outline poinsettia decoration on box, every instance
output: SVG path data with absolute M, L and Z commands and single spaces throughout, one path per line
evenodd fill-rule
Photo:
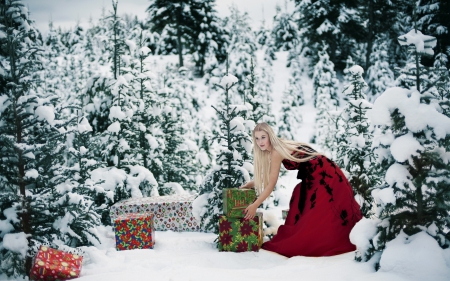
M 219 234 L 218 245 L 219 251 L 245 252 L 248 251 L 259 251 L 262 244 L 263 233 L 262 228 L 262 213 L 257 213 L 255 217 L 249 221 L 242 218 L 230 218 L 224 215 L 219 218 Z

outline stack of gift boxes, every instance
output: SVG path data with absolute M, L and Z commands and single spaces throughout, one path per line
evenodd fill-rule
M 120 202 L 111 208 L 111 215 L 114 225 L 117 250 L 141 249 L 153 249 L 155 242 L 155 223 L 161 222 L 158 227 L 162 230 L 172 229 L 178 231 L 199 231 L 198 222 L 192 218 L 192 202 L 194 198 L 170 198 L 146 199 L 134 199 Z M 218 243 L 219 251 L 230 251 L 235 252 L 258 251 L 262 245 L 263 233 L 263 220 L 262 213 L 257 212 L 255 217 L 250 220 L 244 219 L 244 209 L 255 201 L 256 195 L 254 190 L 246 189 L 228 188 L 223 190 L 223 198 L 224 214 L 219 217 L 219 238 Z M 30 280 L 63 280 L 77 278 L 80 274 L 83 257 L 63 251 L 50 248 L 42 245 L 34 259 L 30 274 Z M 156 211 L 157 218 L 155 220 L 155 213 L 150 211 Z
M 244 219 L 245 214 L 244 211 L 247 207 L 255 201 L 256 197 L 255 191 L 250 189 L 227 188 L 223 190 L 223 206 L 224 214 L 219 217 L 219 234 L 218 245 L 219 251 L 245 252 L 248 251 L 259 251 L 262 244 L 263 234 L 263 218 L 262 213 L 257 212 L 255 218 L 248 220 Z
M 140 198 L 131 198 L 117 203 L 112 206 L 110 212 L 111 219 L 114 226 L 116 243 L 116 250 L 145 249 L 153 249 L 155 242 L 155 230 L 164 231 L 168 230 L 177 231 L 200 231 L 200 223 L 192 216 L 192 203 L 196 196 L 194 195 L 172 195 L 170 196 L 164 196 Z

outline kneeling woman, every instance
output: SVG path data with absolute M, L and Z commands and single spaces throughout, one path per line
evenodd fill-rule
M 254 217 L 257 209 L 273 190 L 278 179 L 281 163 L 289 170 L 298 170 L 297 178 L 302 180 L 295 187 L 290 202 L 290 208 L 284 225 L 280 226 L 276 235 L 269 241 L 264 243 L 262 248 L 288 257 L 297 256 L 330 256 L 356 250 L 356 247 L 349 241 L 349 234 L 354 225 L 362 218 L 360 207 L 354 199 L 352 188 L 341 170 L 335 163 L 303 143 L 279 139 L 268 124 L 259 122 L 253 131 L 254 155 L 254 180 L 240 187 L 245 188 L 256 187 L 259 196 L 255 202 L 246 208 L 246 220 Z

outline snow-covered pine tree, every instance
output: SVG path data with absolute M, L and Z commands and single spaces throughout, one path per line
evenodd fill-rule
M 307 57 L 312 58 L 310 62 L 312 67 L 320 59 L 317 55 L 320 50 L 323 43 L 329 46 L 329 53 L 330 59 L 336 66 L 336 70 L 343 70 L 345 66 L 345 60 L 351 54 L 357 44 L 365 40 L 366 29 L 365 28 L 365 20 L 362 16 L 362 9 L 363 5 L 358 1 L 345 0 L 341 1 L 307 0 L 295 0 L 296 8 L 296 12 L 298 15 L 299 37 L 302 42 L 303 47 L 308 49 Z
M 445 0 L 421 0 L 418 5 L 417 9 L 418 17 L 418 28 L 423 31 L 437 38 L 437 43 L 436 50 L 439 50 L 439 53 L 443 53 L 450 57 L 450 41 L 449 37 L 450 27 L 450 23 L 448 19 L 450 15 L 450 2 Z M 449 68 L 450 66 L 449 62 L 447 62 L 446 67 Z
M 49 90 L 40 78 L 45 77 L 42 73 L 42 45 L 39 34 L 29 19 L 27 10 L 20 1 L 3 1 L 0 5 L 0 34 L 0 51 L 1 67 L 0 83 L 5 90 L 0 96 L 0 139 L 2 155 L 8 155 L 0 159 L 0 178 L 3 186 L 0 209 L 1 213 L 1 232 L 0 269 L 8 276 L 26 276 L 31 266 L 31 260 L 40 244 L 46 243 L 54 247 L 64 242 L 72 246 L 89 244 L 89 238 L 95 237 L 91 229 L 99 223 L 97 214 L 88 210 L 92 203 L 90 199 L 79 194 L 74 189 L 66 188 L 64 173 L 66 142 L 65 136 L 67 121 L 60 119 L 62 109 L 56 93 Z M 12 240 L 15 247 L 10 247 Z
M 110 171 L 119 170 L 118 173 L 122 173 L 124 177 L 124 181 L 116 186 L 114 202 L 130 197 L 142 197 L 142 193 L 149 195 L 154 186 L 158 185 L 151 172 L 143 166 L 142 157 L 139 153 L 141 149 L 140 145 L 142 128 L 139 124 L 134 122 L 133 117 L 137 109 L 137 101 L 126 77 L 132 78 L 132 76 L 120 75 L 113 85 L 111 85 L 111 94 L 114 96 L 112 105 L 109 111 L 109 117 L 111 124 L 104 132 L 96 136 L 97 156 L 108 164 Z
M 287 95 L 292 96 L 291 103 L 291 107 L 298 107 L 304 104 L 305 100 L 304 93 L 302 86 L 300 82 L 302 77 L 305 73 L 305 65 L 304 61 L 305 59 L 302 55 L 300 50 L 300 46 L 296 46 L 296 48 L 290 50 L 288 56 L 288 63 L 287 65 L 290 69 L 290 74 L 289 81 L 287 87 L 285 91 Z M 302 118 L 300 112 L 298 112 L 298 116 L 294 119 L 301 120 Z
M 334 65 L 329 59 L 325 45 L 323 50 L 319 52 L 320 59 L 314 69 L 313 83 L 314 89 L 314 104 L 317 109 L 315 128 L 315 133 L 312 142 L 316 143 L 325 151 L 331 152 L 334 148 L 333 144 L 332 144 L 335 137 L 335 132 L 331 129 L 330 125 L 333 121 L 330 115 L 330 111 L 332 110 L 339 104 L 337 94 L 337 86 L 339 82 L 336 78 L 336 74 L 334 71 Z
M 29 135 L 33 133 L 35 122 L 34 109 L 38 107 L 39 103 L 38 97 L 33 89 L 32 77 L 34 72 L 38 70 L 40 65 L 40 49 L 42 45 L 39 39 L 40 35 L 29 19 L 27 10 L 21 1 L 1 1 L 0 9 L 0 86 L 2 90 L 0 96 L 0 144 L 2 157 L 0 159 L 0 179 L 2 186 L 2 195 L 0 201 L 0 216 L 2 224 L 0 243 L 2 246 L 0 252 L 0 269 L 8 276 L 20 277 L 26 275 L 27 271 L 31 266 L 31 253 L 28 246 L 32 229 L 32 222 L 30 206 L 31 199 L 27 193 L 27 187 L 33 180 L 30 176 L 30 170 L 33 166 L 35 146 L 29 139 Z M 8 234 L 15 238 L 21 243 L 20 250 L 11 249 L 2 244 Z
M 154 34 L 147 30 L 138 22 L 131 30 L 131 36 L 127 42 L 130 55 L 130 64 L 123 69 L 127 76 L 131 77 L 129 82 L 130 92 L 135 105 L 135 111 L 132 117 L 130 125 L 136 139 L 134 142 L 135 146 L 130 157 L 138 160 L 139 165 L 151 171 L 154 176 L 161 172 L 164 159 L 162 152 L 163 146 L 165 142 L 160 126 L 161 118 L 160 114 L 162 106 L 167 98 L 158 94 L 157 87 L 156 74 L 151 71 L 151 66 L 144 61 L 150 55 L 151 51 L 147 46 L 148 42 L 153 40 Z M 150 185 L 146 184 L 141 187 L 141 191 L 144 196 L 149 196 L 157 194 L 152 192 L 154 188 Z M 136 42 L 136 48 L 133 47 Z
M 272 62 L 264 59 L 256 70 L 257 70 L 257 84 L 256 90 L 261 99 L 263 103 L 263 108 L 265 112 L 261 121 L 265 122 L 274 127 L 276 122 L 271 106 L 273 103 L 272 92 L 272 88 L 274 81 L 272 70 Z
M 299 36 L 298 35 L 298 27 L 295 21 L 292 13 L 288 13 L 286 8 L 283 12 L 280 7 L 277 3 L 276 8 L 276 13 L 273 20 L 273 27 L 271 33 L 275 46 L 276 50 L 288 51 L 294 48 L 298 45 Z
M 193 33 L 192 37 L 192 41 L 190 45 L 190 52 L 192 53 L 196 68 L 196 75 L 202 77 L 203 77 L 205 69 L 206 59 L 209 56 L 214 56 L 222 64 L 226 58 L 226 48 L 228 44 L 228 36 L 225 31 L 221 26 L 215 7 L 215 0 L 196 0 L 191 2 L 191 8 L 192 16 L 195 20 L 194 25 L 192 29 Z
M 62 41 L 61 35 L 61 31 L 53 29 L 53 24 L 51 21 L 49 24 L 49 32 L 47 37 L 43 45 L 43 63 L 46 67 L 43 73 L 42 81 L 44 89 L 47 93 L 55 93 L 62 94 L 61 98 L 66 101 L 69 97 L 69 91 L 66 90 L 67 88 L 64 70 L 65 65 L 66 61 L 57 59 L 67 53 L 67 49 L 64 45 Z M 64 73 L 63 75 L 60 74 Z
M 383 38 L 379 38 L 374 44 L 373 51 L 370 57 L 371 65 L 367 71 L 367 83 L 369 88 L 368 95 L 368 100 L 373 103 L 377 97 L 381 95 L 386 89 L 393 86 L 394 80 L 394 74 L 390 68 L 389 64 L 388 51 L 388 44 Z
M 274 60 L 276 60 L 276 49 L 274 40 L 272 36 L 271 35 L 271 31 L 267 28 L 264 20 L 263 20 L 259 28 L 256 32 L 256 41 L 260 49 L 262 49 L 264 53 L 264 60 L 271 65 Z
M 143 164 L 140 145 L 142 128 L 138 122 L 134 122 L 134 115 L 140 105 L 135 92 L 130 83 L 135 81 L 135 76 L 130 73 L 130 68 L 141 66 L 134 64 L 133 58 L 136 48 L 136 42 L 129 40 L 125 40 L 125 33 L 126 22 L 117 16 L 117 2 L 113 0 L 113 12 L 103 20 L 108 24 L 104 34 L 109 35 L 106 47 L 109 58 L 107 62 L 111 67 L 111 73 L 101 73 L 96 81 L 88 90 L 96 96 L 91 103 L 84 107 L 92 117 L 92 111 L 96 112 L 99 106 L 102 114 L 108 113 L 108 120 L 104 120 L 103 125 L 108 125 L 105 130 L 96 134 L 94 138 L 96 157 L 107 163 L 108 168 L 100 168 L 93 171 L 100 178 L 108 177 L 115 182 L 108 188 L 113 189 L 114 199 L 112 203 L 131 197 L 142 197 L 143 193 L 148 196 L 154 187 L 158 185 L 153 175 Z M 96 98 L 99 94 L 104 96 Z
M 197 91 L 195 84 L 186 67 L 182 67 L 176 70 L 169 66 L 165 74 L 167 78 L 165 82 L 168 100 L 166 105 L 167 109 L 163 111 L 161 128 L 164 133 L 165 143 L 165 148 L 163 154 L 164 159 L 163 164 L 163 177 L 158 179 L 164 183 L 175 182 L 180 184 L 186 189 L 194 192 L 198 189 L 195 178 L 197 174 L 204 169 L 202 162 L 198 158 L 199 148 L 204 137 L 205 133 L 202 126 L 197 126 L 202 122 L 206 122 L 199 113 L 204 104 Z M 178 121 L 183 119 L 183 123 Z M 179 163 L 185 163 L 180 166 Z
M 368 86 L 362 77 L 364 71 L 359 65 L 355 65 L 349 69 L 350 84 L 346 86 L 343 93 L 348 96 L 348 103 L 344 109 L 339 119 L 339 130 L 336 135 L 337 140 L 336 149 L 336 162 L 338 166 L 346 170 L 349 181 L 355 192 L 361 199 L 359 202 L 363 215 L 368 218 L 371 214 L 372 204 L 371 190 L 380 183 L 375 165 L 376 159 L 372 147 L 372 133 L 367 118 L 366 113 L 372 106 L 366 99 L 365 92 Z
M 448 63 L 448 57 L 443 53 L 439 53 L 436 57 L 433 68 L 433 72 L 432 81 L 434 81 L 436 92 L 435 99 L 439 105 L 442 114 L 447 115 L 445 116 L 450 117 L 450 77 L 449 70 L 445 67 Z
M 378 261 L 383 258 L 383 252 L 389 241 L 397 238 L 400 234 L 410 236 L 423 231 L 434 237 L 439 245 L 444 248 L 450 245 L 448 234 L 450 223 L 448 216 L 450 208 L 448 197 L 450 186 L 448 180 L 450 176 L 448 147 L 444 147 L 442 141 L 449 138 L 450 132 L 450 118 L 437 111 L 435 105 L 425 103 L 421 95 L 422 81 L 419 67 L 416 67 L 416 83 L 411 88 L 401 87 L 388 88 L 375 102 L 372 109 L 368 113 L 369 119 L 373 125 L 379 126 L 381 132 L 374 140 L 375 151 L 378 155 L 384 176 L 385 186 L 373 190 L 372 194 L 377 205 L 375 217 L 372 221 L 373 227 L 373 237 L 369 239 L 366 247 L 358 249 L 357 259 L 365 261 L 375 255 L 376 260 L 374 264 L 379 267 Z M 424 35 L 419 31 L 413 29 L 409 33 L 399 37 L 399 42 L 404 45 L 414 44 L 409 55 L 415 57 L 419 61 L 418 56 L 425 54 L 432 54 L 432 49 L 435 45 L 435 38 Z M 417 119 L 419 113 L 421 118 Z
M 353 76 L 351 72 L 350 73 L 350 68 L 352 68 L 355 64 L 354 60 L 353 60 L 352 56 L 348 56 L 346 62 L 346 66 L 344 70 L 343 71 L 344 81 L 342 82 L 346 84 L 350 83 L 351 80 L 352 82 Z
M 225 19 L 226 26 L 225 27 L 228 32 L 231 36 L 228 48 L 229 73 L 233 73 L 238 79 L 236 89 L 239 95 L 231 97 L 233 103 L 242 103 L 246 89 L 250 88 L 246 77 L 250 74 L 251 60 L 255 60 L 255 52 L 257 48 L 255 38 L 250 25 L 250 19 L 247 12 L 241 13 L 235 5 L 231 5 L 230 8 L 230 16 Z
M 281 114 L 278 123 L 278 134 L 282 137 L 288 139 L 295 139 L 293 132 L 299 128 L 302 122 L 302 118 L 300 106 L 304 104 L 304 95 L 302 86 L 300 83 L 300 78 L 302 75 L 302 70 L 299 57 L 298 57 L 291 60 L 290 68 L 291 68 L 289 80 L 288 84 L 286 88 L 283 93 Z
M 179 58 L 179 67 L 183 67 L 184 63 L 183 59 L 184 49 L 190 46 L 185 46 L 186 43 L 192 42 L 195 28 L 195 19 L 192 14 L 192 10 L 191 0 L 152 0 L 147 10 L 150 21 L 148 24 L 153 32 L 157 32 L 161 35 L 160 42 L 163 42 L 161 47 L 169 50 L 162 50 L 163 53 L 171 52 L 172 49 L 176 50 Z
M 399 33 L 395 30 L 397 27 L 399 9 L 406 7 L 396 0 L 390 1 L 385 1 L 369 0 L 364 2 L 364 5 L 361 5 L 362 11 L 362 18 L 366 20 L 365 28 L 367 32 L 365 48 L 365 62 L 364 69 L 366 69 L 368 74 L 370 67 L 374 65 L 377 58 L 372 56 L 372 52 L 377 48 L 377 41 L 379 41 L 379 37 L 384 37 L 383 41 L 386 45 L 386 51 L 388 51 L 388 58 L 398 46 L 395 40 Z M 393 50 L 390 50 L 391 45 L 393 45 Z M 376 15 L 383 15 L 383 17 L 379 17 Z
M 268 92 L 261 89 L 261 84 L 271 83 L 268 77 L 264 77 L 269 80 L 269 81 L 263 81 L 263 77 L 259 77 L 256 72 L 256 67 L 252 57 L 251 59 L 250 66 L 250 74 L 246 77 L 249 87 L 246 91 L 246 95 L 244 97 L 244 104 L 248 103 L 253 108 L 249 114 L 248 119 L 253 121 L 256 124 L 260 122 L 272 121 L 270 125 L 274 125 L 273 115 L 269 112 L 269 101 L 267 100 Z M 266 120 L 271 119 L 273 120 Z
M 329 103 L 333 106 L 340 106 L 340 101 L 337 92 L 339 81 L 336 77 L 336 73 L 334 69 L 334 64 L 330 61 L 328 53 L 328 46 L 324 45 L 322 49 L 318 54 L 319 60 L 314 68 L 313 77 L 314 95 L 313 93 L 314 105 L 316 107 L 320 106 L 318 101 L 319 97 L 319 93 L 322 89 L 326 88 L 330 99 Z
M 78 195 L 85 207 L 85 211 L 84 216 L 88 216 L 87 220 L 81 216 L 76 219 L 88 224 L 92 224 L 92 219 L 96 219 L 97 213 L 100 220 L 106 225 L 110 225 L 109 211 L 107 208 L 113 201 L 112 192 L 107 190 L 101 185 L 104 181 L 92 180 L 91 173 L 96 169 L 106 167 L 106 163 L 101 161 L 96 160 L 94 151 L 95 147 L 92 141 L 92 128 L 85 117 L 75 117 L 71 116 L 71 121 L 68 125 L 66 135 L 68 146 L 66 158 L 66 164 L 62 173 L 64 181 L 59 188 L 67 190 Z M 88 245 L 96 235 L 89 238 L 85 236 L 78 238 Z M 70 242 L 68 245 L 76 246 L 81 245 L 76 240 Z
M 101 42 L 97 42 L 102 48 L 95 53 L 100 56 L 98 62 L 111 69 L 111 73 L 107 73 L 100 71 L 94 73 L 87 83 L 86 91 L 82 97 L 84 110 L 88 113 L 87 117 L 95 132 L 104 132 L 112 123 L 109 117 L 109 110 L 112 105 L 113 95 L 111 90 L 121 74 L 121 67 L 124 62 L 121 60 L 121 56 L 124 54 L 126 46 L 124 39 L 126 34 L 125 27 L 125 22 L 118 15 L 118 0 L 112 0 L 113 10 L 109 15 L 102 18 L 98 27 L 94 31 Z
M 237 84 L 237 79 L 234 75 L 227 74 L 222 78 L 220 86 L 225 91 L 224 109 L 218 109 L 213 106 L 219 116 L 220 126 L 217 131 L 215 129 L 212 141 L 216 141 L 221 145 L 221 149 L 216 158 L 216 164 L 206 176 L 200 186 L 200 195 L 196 200 L 202 201 L 199 207 L 199 215 L 201 219 L 201 226 L 204 231 L 210 232 L 219 233 L 218 224 L 219 216 L 223 210 L 222 192 L 224 188 L 238 187 L 250 180 L 250 174 L 252 171 L 252 165 L 248 162 L 246 162 L 242 159 L 249 159 L 252 145 L 250 137 L 247 133 L 249 125 L 241 116 L 246 113 L 247 109 L 245 106 L 232 105 L 230 97 L 231 93 L 230 89 Z

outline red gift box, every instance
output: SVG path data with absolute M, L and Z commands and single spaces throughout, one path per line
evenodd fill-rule
M 38 252 L 33 261 L 33 264 L 30 273 L 30 280 L 64 280 L 76 278 L 80 275 L 83 257 L 78 255 L 73 254 L 63 251 L 50 248 L 46 246 L 41 246 Z
M 131 213 L 126 215 L 119 216 L 115 219 L 114 224 L 116 247 L 117 250 L 144 249 L 152 249 L 155 243 L 154 224 L 154 215 L 149 213 L 139 214 L 135 214 Z

